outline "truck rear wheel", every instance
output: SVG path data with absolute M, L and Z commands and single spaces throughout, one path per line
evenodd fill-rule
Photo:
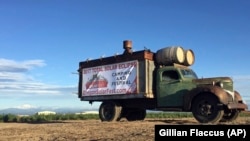
M 99 112 L 99 117 L 101 120 L 102 121 L 110 121 L 108 122 L 115 121 L 119 121 L 121 118 L 121 109 L 122 109 L 120 105 L 114 102 L 110 101 L 106 102 L 104 102 L 100 105 Z
M 146 110 L 144 109 L 132 108 L 128 108 L 130 109 L 126 109 L 128 110 L 126 115 L 126 119 L 129 121 L 144 120 L 146 116 Z
M 224 111 L 219 107 L 221 107 L 219 101 L 217 97 L 211 94 L 205 93 L 207 94 L 201 94 L 196 97 L 193 101 L 192 106 L 192 112 L 195 119 L 201 123 L 214 123 L 219 122 L 224 114 Z

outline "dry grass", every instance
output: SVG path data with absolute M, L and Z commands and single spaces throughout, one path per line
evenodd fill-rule
M 172 118 L 168 118 L 164 119 L 147 119 L 143 121 L 139 121 L 129 122 L 125 120 L 121 120 L 120 122 L 102 122 L 99 120 L 72 120 L 59 122 L 49 123 L 34 124 L 24 123 L 0 123 L 0 141 L 9 141 L 7 140 L 16 141 L 62 141 L 66 141 L 70 140 L 75 141 L 95 141 L 99 140 L 104 141 L 108 140 L 121 141 L 127 140 L 132 141 L 150 141 L 154 140 L 154 129 L 155 125 L 163 124 L 164 125 L 188 125 L 195 125 L 200 124 L 193 118 L 180 118 L 176 119 Z M 250 118 L 246 116 L 247 117 L 239 117 L 236 121 L 229 123 L 220 123 L 221 125 L 226 124 L 239 124 L 250 125 Z

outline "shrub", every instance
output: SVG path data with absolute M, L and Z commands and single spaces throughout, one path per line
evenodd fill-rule
M 17 116 L 12 114 L 8 114 L 3 116 L 3 121 L 6 122 L 17 122 Z

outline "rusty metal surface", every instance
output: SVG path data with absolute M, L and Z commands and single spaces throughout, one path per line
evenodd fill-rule
M 165 68 L 165 65 L 160 65 L 155 61 L 156 57 L 156 53 L 152 52 L 147 49 L 139 51 L 133 52 L 132 49 L 132 41 L 128 40 L 124 40 L 123 43 L 124 52 L 120 55 L 116 55 L 98 59 L 92 60 L 88 60 L 79 62 L 79 70 L 78 68 L 79 76 L 79 89 L 78 87 L 79 94 L 79 98 L 83 101 L 90 101 L 115 100 L 127 100 L 125 99 L 133 100 L 142 99 L 156 101 L 159 103 L 160 99 L 155 99 L 158 95 L 155 94 L 156 90 L 156 80 L 156 75 L 155 73 L 157 69 Z M 133 61 L 136 60 L 139 62 L 137 76 L 138 77 L 137 81 L 138 91 L 130 95 L 122 95 L 124 94 L 116 95 L 89 96 L 85 97 L 82 94 L 82 90 L 81 86 L 82 80 L 82 69 L 118 63 L 129 61 Z M 186 93 L 181 98 L 177 97 L 176 100 L 181 99 L 180 103 L 184 105 L 176 105 L 179 107 L 175 107 L 176 102 L 175 101 L 172 107 L 168 105 L 164 107 L 157 107 L 160 108 L 165 108 L 169 110 L 169 108 L 176 108 L 185 111 L 190 111 L 191 107 L 192 100 L 198 95 L 205 93 L 209 93 L 217 97 L 222 104 L 227 106 L 229 110 L 230 109 L 238 109 L 243 110 L 248 108 L 247 105 L 242 102 L 242 98 L 238 92 L 234 91 L 232 78 L 228 77 L 215 77 L 211 78 L 194 79 L 186 82 L 190 85 L 190 89 L 186 89 Z M 173 63 L 171 66 L 175 68 L 187 68 L 187 65 Z M 182 90 L 183 90 L 183 87 L 178 87 Z
M 237 100 L 238 101 L 242 101 L 243 100 L 240 94 L 236 91 L 234 91 L 236 101 Z
M 153 60 L 154 56 L 154 53 L 147 50 L 145 50 L 141 51 L 134 52 L 131 54 L 125 54 L 114 56 L 116 55 L 112 56 L 98 59 L 88 61 L 88 60 L 80 62 L 79 65 L 79 69 L 78 71 L 80 72 L 82 68 L 96 67 L 97 66 L 106 65 L 110 64 L 123 62 L 127 61 L 138 60 L 140 61 L 145 60 Z
M 221 88 L 217 86 L 207 85 L 203 85 L 205 86 L 198 87 L 192 90 L 187 94 L 184 97 L 184 103 L 183 107 L 185 110 L 189 110 L 191 107 L 191 103 L 194 97 L 200 94 L 205 93 L 209 93 L 213 94 L 218 97 L 219 101 L 224 104 L 227 105 L 230 101 L 233 102 L 233 98 L 229 95 Z
M 132 41 L 130 40 L 124 40 L 123 43 L 123 47 L 124 49 L 128 48 L 132 48 Z
M 249 107 L 245 104 L 241 103 L 232 103 L 227 105 L 228 109 L 234 109 L 243 110 L 247 110 L 248 108 Z

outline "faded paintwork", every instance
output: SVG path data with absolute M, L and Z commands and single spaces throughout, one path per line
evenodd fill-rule
M 195 97 L 196 96 L 200 94 L 209 93 L 215 95 L 219 100 L 222 104 L 226 105 L 231 104 L 235 102 L 234 98 L 235 100 L 233 85 L 233 81 L 228 77 L 205 78 L 200 79 L 196 78 L 193 78 L 185 79 L 180 72 L 180 70 L 185 69 L 190 69 L 186 67 L 174 66 L 165 66 L 167 67 L 160 68 L 157 73 L 157 94 L 157 98 L 158 106 L 167 109 L 167 107 L 171 108 L 175 107 L 176 108 L 180 108 L 181 110 L 188 111 L 191 109 L 191 105 L 192 101 Z M 168 70 L 175 71 L 178 75 L 178 79 L 176 80 L 171 80 L 166 82 L 162 81 L 162 76 L 161 74 L 165 71 L 170 71 Z M 244 105 L 239 104 L 237 108 L 244 109 L 247 107 Z M 237 98 L 238 99 L 242 99 L 238 93 Z M 218 83 L 222 83 L 223 85 L 221 88 Z
M 146 50 L 130 54 L 122 55 L 89 61 L 80 62 L 79 67 L 79 71 L 80 75 L 79 80 L 79 86 L 81 85 L 81 81 L 82 75 L 81 70 L 84 68 L 120 62 L 133 60 L 137 58 L 139 63 L 138 72 L 138 91 L 136 94 L 126 95 L 116 95 L 94 96 L 83 97 L 81 93 L 81 87 L 79 87 L 79 98 L 83 101 L 95 101 L 116 100 L 126 102 L 125 100 L 133 99 L 137 99 L 140 101 L 141 99 L 150 99 L 155 101 L 156 105 L 153 106 L 156 109 L 178 109 L 181 111 L 190 111 L 193 98 L 198 95 L 204 93 L 210 93 L 216 96 L 222 104 L 226 105 L 234 103 L 234 93 L 233 82 L 231 78 L 227 77 L 203 78 L 199 79 L 194 77 L 187 78 L 180 72 L 183 70 L 190 70 L 195 74 L 191 68 L 187 66 L 176 64 L 169 66 L 158 66 L 154 61 L 154 53 Z M 168 70 L 176 71 L 178 75 L 178 79 L 171 81 L 162 81 L 162 73 Z M 238 108 L 242 109 L 247 108 L 246 106 L 239 104 L 238 107 L 234 105 L 228 108 Z M 142 103 L 143 106 L 152 108 L 153 105 L 143 105 L 146 103 Z M 236 98 L 242 100 L 241 96 L 238 93 Z M 148 100 L 141 100 L 146 101 Z
M 234 89 L 233 80 L 229 77 L 200 78 L 199 79 L 190 66 L 186 66 L 182 64 L 160 65 L 155 60 L 155 53 L 147 49 L 140 51 L 132 52 L 132 42 L 125 42 L 124 47 L 124 54 L 120 55 L 116 55 L 104 58 L 97 59 L 89 61 L 90 60 L 83 61 L 79 63 L 79 78 L 78 97 L 83 101 L 88 101 L 91 103 L 95 101 L 106 102 L 107 105 L 113 105 L 118 108 L 119 113 L 124 109 L 125 113 L 134 112 L 140 109 L 171 111 L 185 111 L 192 112 L 192 105 L 195 98 L 204 95 L 211 95 L 217 99 L 221 108 L 230 114 L 232 111 L 232 117 L 228 117 L 229 119 L 238 116 L 232 110 L 242 111 L 248 108 L 239 93 Z M 126 94 L 112 95 L 83 96 L 82 91 L 82 79 L 83 75 L 82 70 L 86 68 L 111 64 L 129 61 L 133 61 L 134 60 L 138 60 L 137 89 L 136 93 L 127 95 Z M 105 119 L 104 115 L 100 114 L 104 121 Z M 127 118 L 133 118 L 131 115 Z M 102 106 L 100 109 L 105 110 Z M 113 121 L 117 119 L 109 119 Z

